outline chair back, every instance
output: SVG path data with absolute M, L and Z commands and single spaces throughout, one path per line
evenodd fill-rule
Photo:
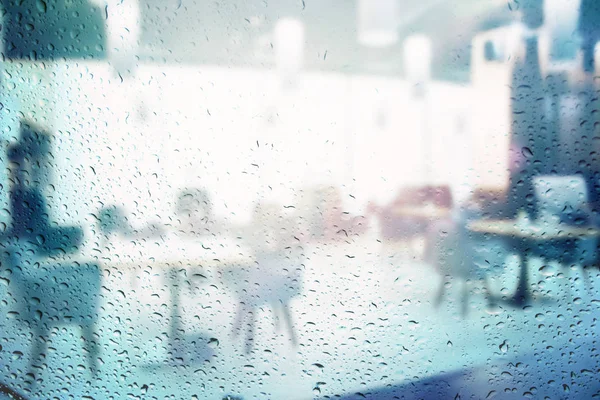
M 586 210 L 588 199 L 588 193 L 585 180 L 582 176 L 578 175 L 564 176 L 552 175 L 533 177 L 533 183 L 535 195 L 538 202 L 539 216 L 546 222 L 553 220 L 556 222 L 572 224 L 580 224 L 588 222 L 589 214 Z

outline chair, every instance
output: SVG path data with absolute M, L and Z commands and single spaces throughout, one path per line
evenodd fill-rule
M 482 239 L 473 237 L 467 228 L 468 222 L 480 219 L 487 212 L 480 208 L 476 198 L 472 198 L 469 202 L 456 209 L 452 216 L 445 219 L 432 222 L 427 230 L 425 254 L 424 260 L 433 267 L 442 278 L 435 300 L 435 305 L 439 307 L 444 297 L 446 285 L 450 280 L 458 280 L 461 284 L 461 310 L 463 317 L 467 315 L 468 311 L 470 284 L 474 284 L 482 289 L 484 297 L 489 304 L 493 304 L 493 300 L 496 294 L 492 293 L 497 281 L 502 284 L 507 257 L 511 252 L 502 240 L 493 238 Z
M 577 175 L 566 176 L 549 175 L 534 177 L 533 182 L 535 195 L 538 202 L 538 222 L 551 228 L 557 228 L 561 225 L 588 226 L 594 224 L 591 211 L 588 204 L 588 190 L 583 176 Z M 550 245 L 545 245 L 538 249 L 539 256 L 546 260 L 555 260 L 563 264 L 579 264 L 582 269 L 596 261 L 597 238 L 579 240 L 575 243 L 568 242 L 558 245 L 554 243 Z M 587 279 L 585 272 L 583 279 Z M 571 251 L 575 246 L 575 250 Z
M 539 222 L 547 224 L 557 223 L 571 225 L 588 226 L 591 222 L 591 215 L 588 204 L 588 193 L 585 181 L 583 177 L 578 175 L 568 176 L 560 176 L 548 175 L 533 178 L 533 183 L 535 195 L 538 202 L 539 217 L 538 218 Z

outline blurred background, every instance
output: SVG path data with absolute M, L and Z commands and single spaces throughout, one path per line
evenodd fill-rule
M 0 83 L 0 234 L 0 398 L 180 399 L 439 398 L 590 398 L 600 396 L 597 326 L 599 295 L 598 251 L 600 194 L 598 91 L 600 3 L 588 0 L 325 0 L 239 1 L 153 0 L 2 0 Z

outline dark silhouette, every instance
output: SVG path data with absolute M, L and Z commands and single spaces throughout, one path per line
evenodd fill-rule
M 28 377 L 37 382 L 35 370 L 42 368 L 46 354 L 47 343 L 51 329 L 56 326 L 67 325 L 76 325 L 81 327 L 86 346 L 89 370 L 94 376 L 97 371 L 98 348 L 95 327 L 98 316 L 98 297 L 100 289 L 101 275 L 98 265 L 92 263 L 68 262 L 57 262 L 56 258 L 77 252 L 83 237 L 81 229 L 76 227 L 61 227 L 52 222 L 48 213 L 43 193 L 44 186 L 49 183 L 48 175 L 52 166 L 49 134 L 32 124 L 22 120 L 19 141 L 8 148 L 11 191 L 10 195 L 12 222 L 2 241 L 2 265 L 9 270 L 9 292 L 18 310 L 19 320 L 33 331 L 33 343 Z
M 574 143 L 572 158 L 572 169 L 567 173 L 574 174 L 580 174 L 584 176 L 586 182 L 589 195 L 589 201 L 593 209 L 597 211 L 600 198 L 600 193 L 598 189 L 599 179 L 597 145 L 600 122 L 600 118 L 597 111 L 599 104 L 598 93 L 595 80 L 591 74 L 587 74 L 580 84 L 576 86 L 572 89 L 572 93 L 577 95 L 579 105 L 577 118 L 569 128 L 574 132 L 577 132 L 576 139 L 571 139 Z
M 523 0 L 519 2 L 521 14 L 521 21 L 524 25 L 530 29 L 535 29 L 539 28 L 543 25 L 544 21 L 544 12 L 543 8 L 544 4 L 544 0 Z
M 509 164 L 510 174 L 507 210 L 507 217 L 514 218 L 521 209 L 526 211 L 533 220 L 536 216 L 536 205 L 533 193 L 532 180 L 533 176 L 548 172 L 545 163 L 545 153 L 548 130 L 546 124 L 543 99 L 545 95 L 540 69 L 537 36 L 532 36 L 525 39 L 525 57 L 517 61 L 513 71 L 511 100 L 512 120 L 512 128 L 510 145 Z
M 561 100 L 565 95 L 569 93 L 569 86 L 568 77 L 565 72 L 555 72 L 547 76 L 545 84 L 545 95 L 550 101 L 550 113 L 548 121 L 548 138 L 546 142 L 549 148 L 545 155 L 546 165 L 546 173 L 568 173 L 568 166 L 571 162 L 571 160 L 566 159 L 565 155 L 557 151 L 561 146 L 560 139 L 560 133 L 562 128 L 561 123 Z
M 579 16 L 579 24 L 578 29 L 582 39 L 583 57 L 583 67 L 586 72 L 595 72 L 594 50 L 595 46 L 600 40 L 600 3 L 595 0 L 581 0 Z
M 84 0 L 60 0 L 56 1 L 42 0 L 35 1 L 3 0 L 2 7 L 5 11 L 3 22 L 5 56 L 10 59 L 19 59 L 38 60 L 67 58 L 84 59 L 98 59 L 105 58 L 105 11 Z

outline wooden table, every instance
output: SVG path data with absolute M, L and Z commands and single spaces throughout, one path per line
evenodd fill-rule
M 538 226 L 530 224 L 526 225 L 521 225 L 515 220 L 479 220 L 471 222 L 467 225 L 467 229 L 471 232 L 477 234 L 498 236 L 508 241 L 511 246 L 516 249 L 520 259 L 520 270 L 518 286 L 513 299 L 516 304 L 523 305 L 532 298 L 529 292 L 529 286 L 527 270 L 527 263 L 535 247 L 542 245 L 555 244 L 572 240 L 581 240 L 585 239 L 596 238 L 600 236 L 600 230 L 594 227 L 581 227 L 562 225 L 552 227 Z

